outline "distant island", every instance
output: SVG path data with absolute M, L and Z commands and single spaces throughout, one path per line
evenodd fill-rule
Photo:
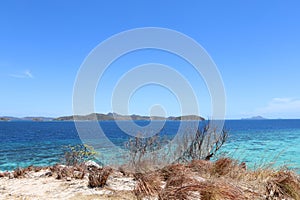
M 252 116 L 254 117 L 247 118 L 243 118 L 240 120 L 264 120 L 268 119 L 261 116 Z
M 98 121 L 120 120 L 174 120 L 198 120 L 200 121 L 205 120 L 204 118 L 196 115 L 191 115 L 172 117 L 174 116 L 166 117 L 168 118 L 157 116 L 148 116 L 134 115 L 136 114 L 130 115 L 122 115 L 115 113 L 102 114 L 98 113 L 91 113 L 93 114 L 86 115 L 66 116 L 53 119 L 56 121 L 73 121 L 74 119 L 79 120 L 87 121 L 88 120 L 95 120 L 95 116 Z
M 0 116 L 0 121 L 50 121 L 54 120 L 54 118 L 46 117 L 26 117 L 20 118 L 8 116 L 2 116 L 1 118 Z
M 45 117 L 27 117 L 19 118 L 15 117 L 5 116 L 0 117 L 0 121 L 69 121 L 78 120 L 83 121 L 96 120 L 101 121 L 122 120 L 170 120 L 174 121 L 179 120 L 196 120 L 200 121 L 205 120 L 204 118 L 196 115 L 177 116 L 177 117 L 172 116 L 165 118 L 166 117 L 154 116 L 148 116 L 134 115 L 136 114 L 130 115 L 122 115 L 115 113 L 109 113 L 105 114 L 97 113 L 93 113 L 91 114 L 86 115 L 64 116 L 55 118 Z

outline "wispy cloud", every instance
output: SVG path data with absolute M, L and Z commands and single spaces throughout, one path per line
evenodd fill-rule
M 274 98 L 269 102 L 268 102 L 266 106 L 259 108 L 248 114 L 253 115 L 260 115 L 272 117 L 277 118 L 300 118 L 300 99 L 292 98 Z
M 34 78 L 34 77 L 30 70 L 27 70 L 13 74 L 11 74 L 8 76 L 15 78 L 30 78 L 30 79 Z

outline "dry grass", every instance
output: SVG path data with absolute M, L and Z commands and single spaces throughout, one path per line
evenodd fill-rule
M 140 199 L 148 199 L 151 197 L 162 200 L 173 199 L 230 200 L 240 199 L 271 200 L 283 199 L 290 200 L 300 200 L 300 180 L 299 175 L 286 169 L 275 170 L 271 168 L 261 168 L 254 170 L 246 169 L 245 164 L 240 164 L 236 161 L 229 158 L 222 158 L 214 162 L 203 160 L 194 160 L 188 163 L 181 163 L 169 165 L 159 170 L 149 172 L 132 174 L 125 167 L 119 170 L 123 176 L 133 176 L 136 181 L 135 189 L 131 192 L 127 191 L 125 196 Z M 68 177 L 82 179 L 85 174 L 89 174 L 89 187 L 104 187 L 108 178 L 113 170 L 107 167 L 103 168 L 79 166 L 66 166 L 56 165 L 48 168 L 55 178 L 62 179 Z M 37 171 L 43 169 L 31 166 L 23 169 L 16 169 L 12 174 L 16 178 L 26 177 L 26 174 L 30 171 Z M 107 199 L 118 199 L 111 195 Z
M 173 199 L 190 199 L 213 200 L 227 200 L 246 199 L 246 198 L 243 194 L 239 188 L 224 182 L 216 182 L 207 181 L 203 182 L 199 182 L 196 184 L 192 182 L 191 183 L 185 186 L 179 187 L 167 187 L 161 195 L 160 193 L 160 199 L 162 200 Z
M 300 180 L 298 176 L 294 173 L 290 171 L 280 170 L 273 175 L 267 183 L 266 187 L 267 199 L 283 199 L 292 198 L 298 200 L 300 200 Z
M 86 173 L 87 173 L 87 169 L 86 166 L 83 165 L 69 166 L 55 165 L 50 167 L 51 172 L 56 175 L 56 179 L 60 180 L 61 179 L 68 178 L 83 179 Z
M 22 178 L 26 177 L 26 175 L 30 172 L 38 172 L 42 170 L 43 169 L 48 169 L 48 167 L 40 167 L 32 166 L 32 165 L 25 168 L 16 168 L 13 172 L 13 177 L 16 178 Z
M 88 185 L 90 188 L 100 187 L 104 187 L 108 178 L 112 171 L 112 168 L 107 167 L 93 172 L 90 172 L 89 176 L 89 180 Z
M 236 161 L 229 158 L 222 158 L 214 162 L 202 160 L 195 160 L 186 164 L 175 164 L 167 166 L 160 170 L 143 174 L 136 174 L 137 184 L 134 192 L 138 199 L 152 196 L 162 200 L 169 199 L 202 199 L 222 200 L 249 199 L 261 200 L 291 199 L 300 200 L 300 179 L 295 173 L 287 170 L 275 170 L 270 168 L 253 170 L 247 170 L 245 164 L 240 164 Z
M 185 171 L 189 170 L 188 169 L 185 164 L 181 164 L 179 163 L 177 164 L 169 165 L 160 170 L 160 174 L 161 172 L 163 179 L 164 177 L 164 181 L 168 180 L 169 178 L 186 172 Z
M 144 174 L 138 173 L 134 174 L 134 177 L 137 182 L 137 183 L 134 189 L 134 193 L 138 199 L 141 199 L 148 196 L 155 196 L 162 191 L 162 178 L 160 174 L 156 172 L 152 172 L 154 173 Z

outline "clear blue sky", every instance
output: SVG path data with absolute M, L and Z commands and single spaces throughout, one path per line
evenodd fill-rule
M 101 42 L 111 36 L 125 30 L 142 27 L 161 27 L 173 29 L 181 32 L 193 38 L 205 48 L 217 65 L 222 77 L 226 91 L 227 98 L 226 107 L 227 118 L 237 118 L 261 115 L 271 118 L 300 118 L 300 19 L 300 1 L 259 1 L 176 1 L 119 1 L 18 1 L 9 0 L 0 2 L 0 116 L 6 115 L 13 116 L 56 116 L 72 114 L 72 98 L 73 86 L 77 72 L 84 59 L 93 48 Z M 96 112 L 110 112 L 109 95 L 117 79 L 131 66 L 151 62 L 165 63 L 175 67 L 180 72 L 184 74 L 194 87 L 199 98 L 200 114 L 205 117 L 210 117 L 210 100 L 201 77 L 195 77 L 192 70 L 179 68 L 185 65 L 182 60 L 175 58 L 170 55 L 153 51 L 144 51 L 120 59 L 114 64 L 100 83 L 96 97 Z M 156 104 L 163 104 L 169 116 L 180 114 L 175 97 L 167 90 L 154 85 L 150 85 L 140 89 L 134 94 L 130 102 L 130 113 L 149 115 L 149 106 Z

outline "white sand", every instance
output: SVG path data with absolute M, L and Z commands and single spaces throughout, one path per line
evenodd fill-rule
M 31 172 L 24 178 L 17 178 L 9 179 L 8 177 L 0 178 L 0 199 L 11 199 L 34 200 L 62 199 L 66 200 L 71 199 L 131 199 L 135 197 L 132 193 L 133 188 L 134 190 L 135 182 L 132 177 L 124 177 L 121 173 L 117 172 L 113 172 L 109 177 L 107 184 L 104 188 L 96 188 L 92 189 L 88 187 L 88 179 L 86 175 L 83 180 L 73 179 L 69 181 L 63 180 L 58 180 L 53 177 L 47 177 L 43 176 L 49 171 L 47 170 L 43 170 L 39 172 Z

